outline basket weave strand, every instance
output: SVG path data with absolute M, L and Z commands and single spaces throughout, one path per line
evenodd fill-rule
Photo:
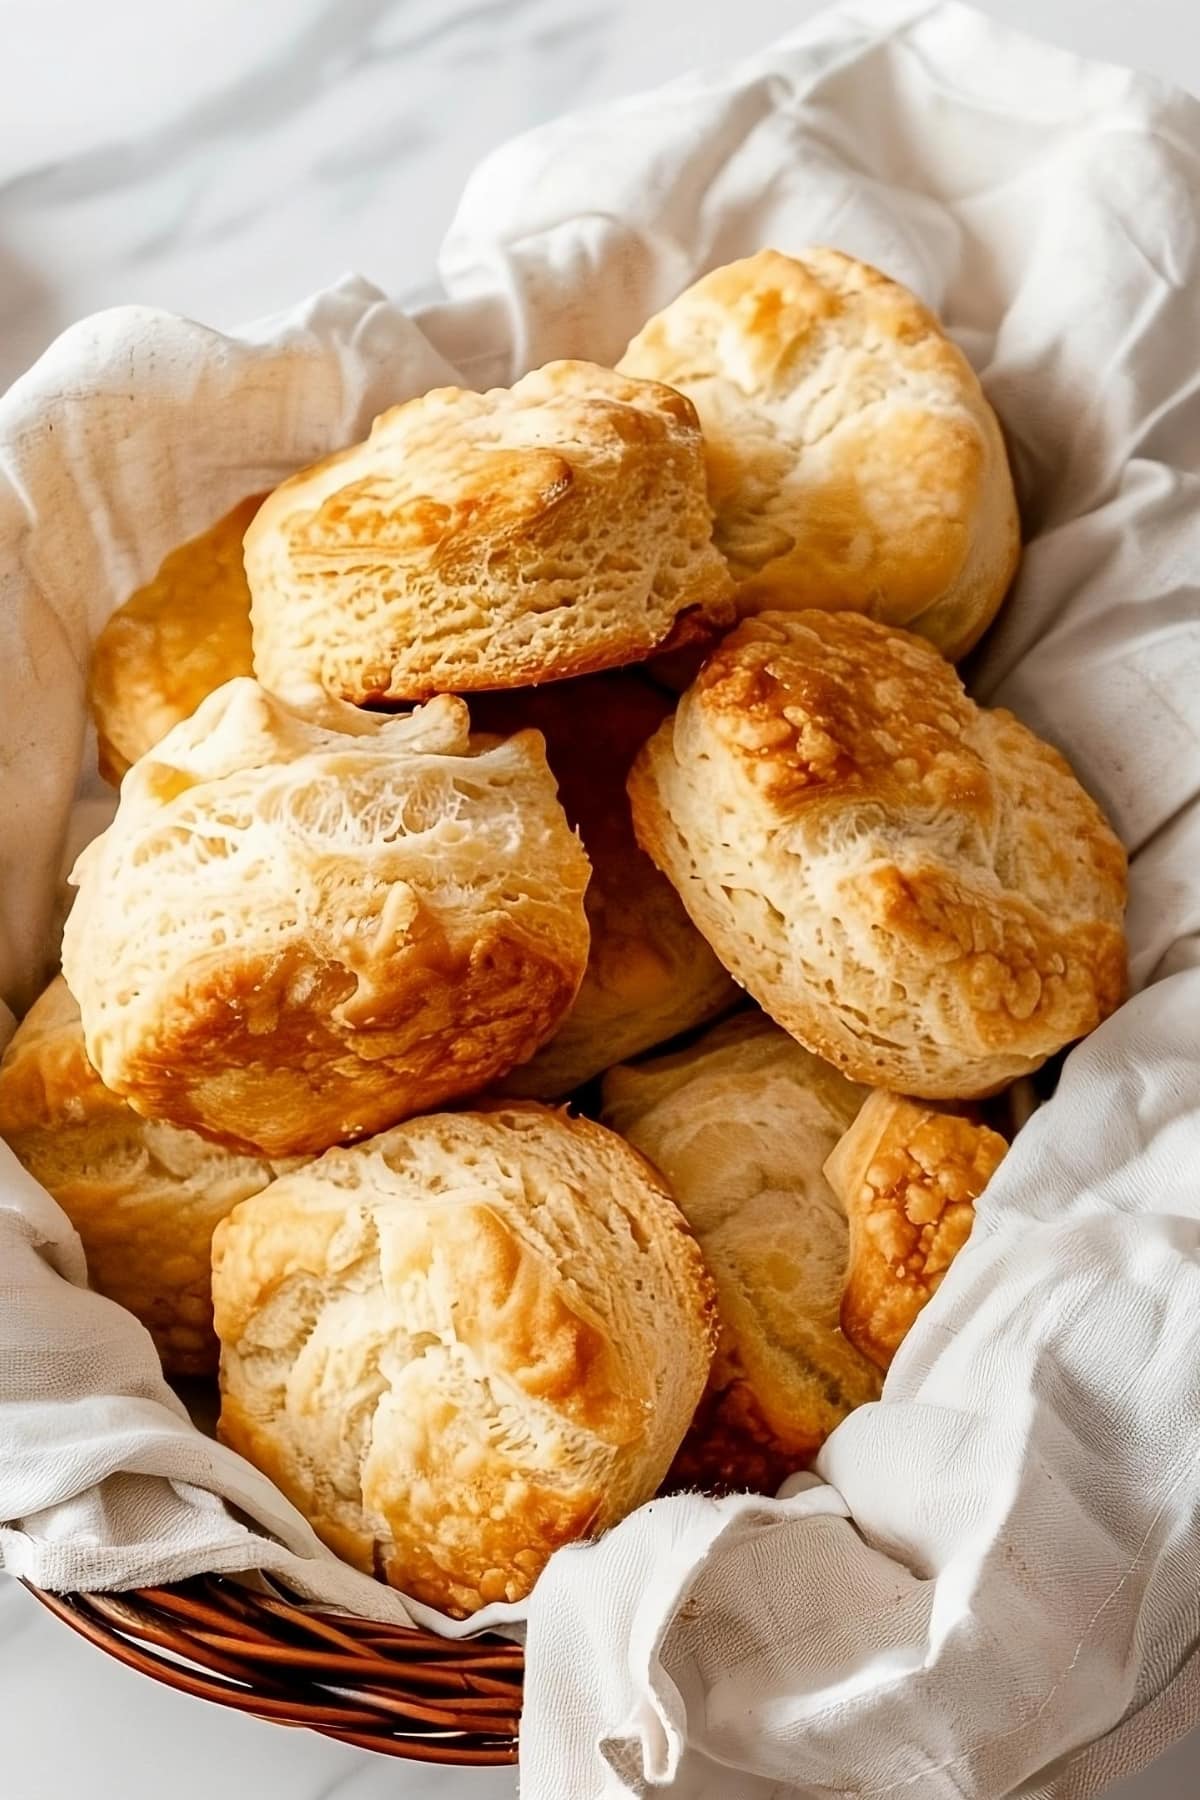
M 515 1762 L 524 1659 L 521 1647 L 494 1636 L 455 1642 L 422 1630 L 321 1613 L 298 1601 L 253 1590 L 225 1577 L 203 1576 L 166 1588 L 141 1589 L 129 1593 L 55 1595 L 30 1587 L 36 1598 L 62 1621 L 121 1662 L 178 1690 L 281 1724 L 300 1726 L 379 1752 L 432 1763 L 493 1766 Z

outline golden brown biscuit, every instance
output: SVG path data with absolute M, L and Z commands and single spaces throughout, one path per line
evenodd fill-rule
M 252 672 L 249 592 L 242 563 L 242 539 L 264 496 L 256 495 L 243 501 L 216 524 L 169 554 L 152 580 L 132 595 L 111 617 L 94 645 L 89 676 L 89 703 L 96 723 L 100 774 L 115 785 L 134 761 L 161 739 L 172 726 L 193 713 L 198 703 L 226 680 Z
M 539 736 L 529 732 L 484 749 L 470 744 L 465 703 L 445 696 L 408 717 L 389 719 L 331 701 L 294 709 L 245 678 L 214 693 L 126 775 L 114 824 L 81 855 L 72 878 L 80 889 L 64 935 L 63 970 L 81 1006 L 88 1055 L 104 1081 L 144 1115 L 199 1131 L 230 1148 L 274 1157 L 318 1151 L 485 1085 L 534 1051 L 566 1014 L 585 968 L 589 935 L 583 908 L 588 861 L 559 807 Z
M 1019 559 L 1019 519 L 1004 443 L 996 419 L 967 360 L 914 295 L 873 268 L 832 249 L 811 249 L 794 258 L 769 249 L 708 274 L 641 330 L 618 365 L 629 374 L 668 382 L 694 400 L 704 432 L 716 538 L 739 584 L 739 610 L 851 608 L 925 635 L 950 657 L 960 657 L 978 639 L 1001 603 Z
M 659 384 L 639 382 L 583 362 L 556 362 L 486 395 L 451 388 L 434 391 L 381 415 L 367 440 L 287 480 L 266 502 L 245 537 L 256 672 L 267 686 L 287 694 L 315 686 L 354 702 L 417 700 L 438 693 L 525 686 L 639 661 L 654 650 L 711 634 L 732 619 L 729 575 L 712 542 L 699 429 L 691 403 Z
M 671 698 L 633 672 L 614 672 L 541 688 L 478 696 L 470 704 L 475 726 L 505 735 L 528 726 L 541 731 L 567 819 L 579 831 L 593 869 L 585 900 L 591 935 L 588 967 L 572 1009 L 553 1037 L 535 1056 L 504 1079 L 499 1091 L 542 1099 L 561 1098 L 607 1068 L 709 1020 L 736 1001 L 738 989 L 689 920 L 673 888 L 635 843 L 625 782 L 633 756 L 670 710 Z
M 1097 1025 L 1120 1002 L 1124 979 L 1125 855 L 1103 816 L 1061 757 L 1004 710 L 981 710 L 966 695 L 953 669 L 925 641 L 850 613 L 812 612 L 747 619 L 727 638 L 633 765 L 630 787 L 637 838 L 676 885 L 693 919 L 731 972 L 787 1031 L 855 1080 L 927 1097 L 969 1097 L 994 1091 Z
M 868 1100 L 824 1165 L 825 1176 L 847 1212 L 850 1236 L 849 1272 L 841 1310 L 841 1326 L 853 1344 L 885 1370 L 918 1315 L 935 1292 L 971 1232 L 976 1201 L 1008 1149 L 1002 1135 L 966 1117 L 934 1109 L 907 1098 L 877 1091 Z
M 268 1474 L 343 1559 L 460 1618 L 487 1603 L 524 1598 L 555 1547 L 605 1530 L 656 1492 L 707 1379 L 714 1338 L 713 1291 L 698 1250 L 663 1185 L 638 1155 L 600 1126 L 534 1105 L 515 1103 L 498 1109 L 421 1117 L 349 1150 L 335 1150 L 239 1208 L 219 1227 L 214 1244 L 214 1296 L 221 1343 L 221 1437 Z
M 82 1239 L 91 1286 L 129 1310 L 148 1328 L 167 1372 L 179 1376 L 211 1375 L 216 1372 L 218 1345 L 212 1326 L 210 1246 L 214 1226 L 240 1201 L 263 1189 L 281 1169 L 295 1167 L 235 1155 L 190 1132 L 138 1117 L 125 1102 L 104 1087 L 87 1059 L 78 1009 L 61 975 L 46 989 L 23 1020 L 0 1062 L 0 1134 L 24 1166 L 61 1206 Z
M 611 1071 L 604 1081 L 603 1118 L 661 1169 L 696 1237 L 716 1283 L 721 1334 L 705 1398 L 673 1470 L 674 1483 L 771 1490 L 810 1459 L 845 1413 L 880 1393 L 880 1373 L 844 1336 L 838 1321 L 849 1252 L 846 1219 L 821 1169 L 865 1095 L 756 1012 L 727 1020 L 682 1051 Z

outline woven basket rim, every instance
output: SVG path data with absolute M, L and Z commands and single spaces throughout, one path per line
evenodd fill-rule
M 453 1641 L 418 1627 L 395 1625 L 339 1614 L 305 1601 L 272 1580 L 261 1589 L 229 1576 L 200 1575 L 172 1585 L 109 1593 L 52 1594 L 27 1581 L 22 1584 L 51 1614 L 116 1660 L 176 1690 L 280 1724 L 311 1729 L 337 1740 L 408 1760 L 454 1766 L 498 1766 L 516 1763 L 525 1653 L 520 1645 L 491 1634 Z

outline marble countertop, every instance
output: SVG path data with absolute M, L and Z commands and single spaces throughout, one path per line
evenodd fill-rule
M 405 299 L 429 295 L 438 245 L 467 172 L 494 143 L 555 114 L 744 54 L 819 10 L 807 0 L 500 0 L 195 0 L 183 7 L 152 0 L 0 0 L 0 391 L 74 318 L 120 301 L 150 302 L 223 327 L 285 305 L 353 268 Z M 511 1772 L 423 1770 L 200 1704 L 124 1670 L 63 1629 L 14 1584 L 0 1577 L 1 1793 L 5 1799 L 210 1800 L 215 1793 L 308 1800 L 410 1796 L 414 1800 L 510 1800 L 517 1788 Z M 982 0 L 983 10 L 1087 55 L 1128 62 L 1200 92 L 1200 39 L 1193 0 Z M 1200 1791 L 1200 1733 L 1135 1781 L 1109 1791 L 1113 1800 L 1181 1800 Z

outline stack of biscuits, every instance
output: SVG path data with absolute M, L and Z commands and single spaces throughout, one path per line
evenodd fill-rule
M 768 1491 L 811 1459 L 849 1409 L 878 1399 L 888 1366 L 960 1251 L 1007 1145 L 979 1107 L 1097 1025 L 1123 996 L 1125 854 L 1062 756 L 1008 713 L 974 704 L 954 668 L 999 609 L 1020 557 L 1017 507 L 1001 429 L 968 362 L 914 295 L 849 255 L 765 252 L 709 274 L 643 327 L 615 369 L 558 361 L 488 394 L 441 388 L 385 412 L 367 436 L 216 521 L 115 613 L 95 648 L 90 687 L 102 770 L 121 787 L 114 824 L 80 856 L 59 975 L 20 1025 L 0 1067 L 0 1133 L 78 1227 L 94 1285 L 144 1321 L 171 1376 L 220 1376 L 222 1437 L 271 1476 L 340 1556 L 457 1617 L 526 1595 L 555 1547 L 607 1528 L 666 1484 Z

